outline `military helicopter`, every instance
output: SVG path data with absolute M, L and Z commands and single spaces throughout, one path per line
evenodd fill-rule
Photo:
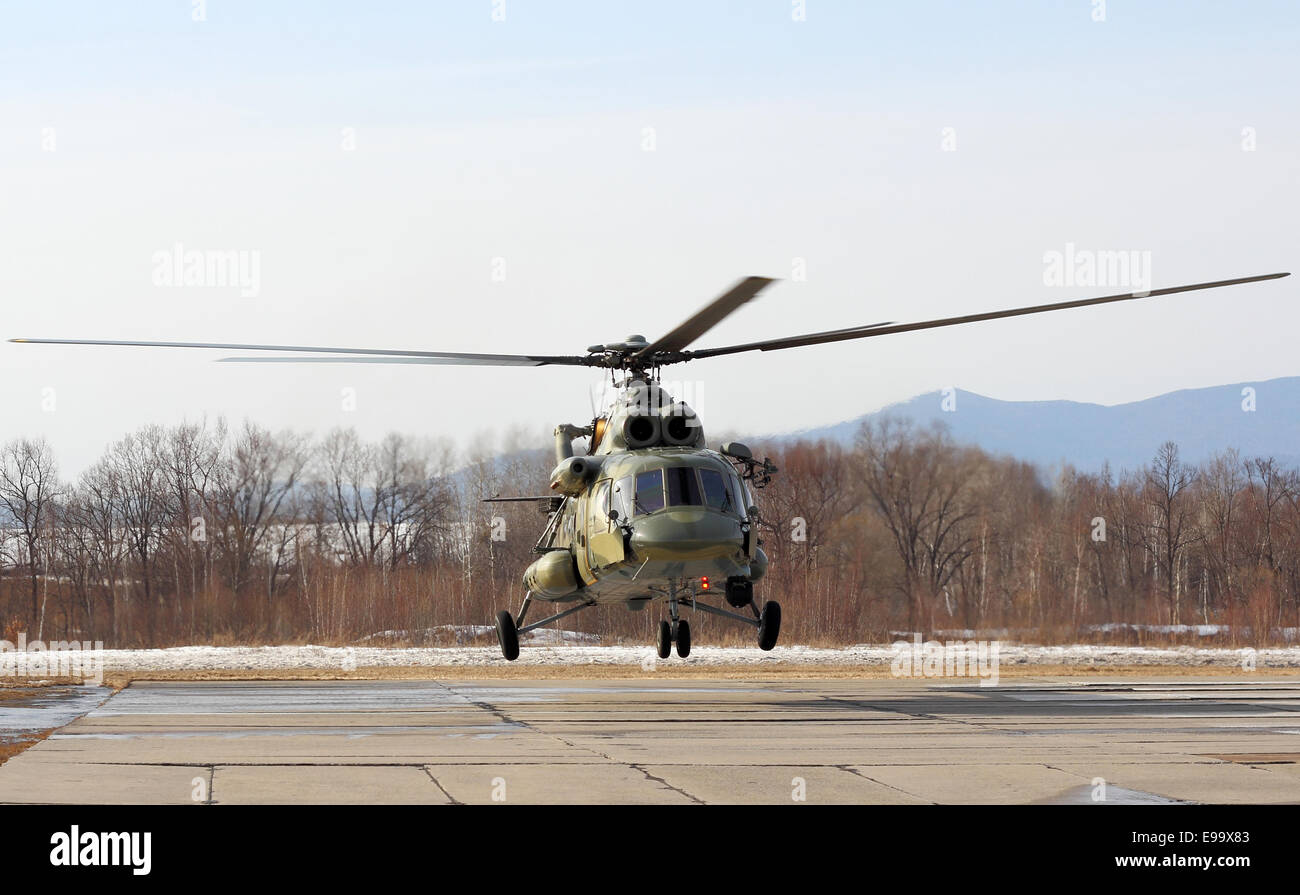
M 775 281 L 764 277 L 747 277 L 653 343 L 639 335 L 589 347 L 584 355 L 518 355 L 249 344 L 61 339 L 10 339 L 26 343 L 289 352 L 288 356 L 239 356 L 220 358 L 222 362 L 273 363 L 277 362 L 494 365 L 534 367 L 553 365 L 585 366 L 607 370 L 619 391 L 611 406 L 586 426 L 560 424 L 554 431 L 557 464 L 550 477 L 551 495 L 494 497 L 487 501 L 541 501 L 550 518 L 534 549 L 540 556 L 523 573 L 524 597 L 518 614 L 498 612 L 495 627 L 502 654 L 509 661 L 519 656 L 519 636 L 587 608 L 620 603 L 635 611 L 666 603 L 669 618 L 659 621 L 656 647 L 660 658 L 668 658 L 674 646 L 682 659 L 691 653 L 690 627 L 681 609 L 705 612 L 756 628 L 758 647 L 771 651 L 780 636 L 781 608 L 774 599 L 758 604 L 753 589 L 769 565 L 759 537 L 759 513 L 753 492 L 768 483 L 777 469 L 768 459 L 757 460 L 747 446 L 735 442 L 708 449 L 697 413 L 660 388 L 660 371 L 665 366 L 736 353 L 788 349 L 1242 284 L 1290 276 L 1276 273 L 901 324 L 888 322 L 713 348 L 690 349 L 696 340 Z M 534 599 L 568 606 L 530 624 L 525 619 Z M 586 454 L 574 456 L 573 440 L 588 438 Z M 729 609 L 707 602 L 719 591 Z

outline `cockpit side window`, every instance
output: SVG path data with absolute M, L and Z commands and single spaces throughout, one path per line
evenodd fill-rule
M 633 515 L 633 484 L 634 480 L 632 476 L 625 476 L 617 481 L 613 486 L 611 501 L 611 509 L 618 511 L 620 521 L 629 520 Z
M 665 504 L 663 470 L 658 469 L 640 473 L 636 476 L 635 515 L 641 515 L 650 513 L 663 508 Z
M 742 478 L 740 483 L 741 489 L 741 498 L 744 504 L 743 511 L 747 514 L 750 507 L 754 507 L 756 504 L 751 490 L 747 481 Z
M 594 525 L 600 528 L 607 528 L 609 523 L 608 516 L 610 497 L 610 488 L 611 484 L 608 479 L 598 483 L 596 487 Z
M 747 487 L 734 473 L 729 472 L 727 477 L 730 487 L 730 491 L 733 496 L 736 511 L 743 516 L 747 513 L 748 509 L 752 504 L 752 497 L 749 492 Z
M 673 506 L 698 506 L 702 504 L 699 485 L 694 467 L 686 466 L 664 469 L 667 486 L 668 505 Z
M 725 478 L 721 472 L 717 470 L 701 468 L 699 473 L 705 505 L 723 512 L 738 512 L 735 500 Z

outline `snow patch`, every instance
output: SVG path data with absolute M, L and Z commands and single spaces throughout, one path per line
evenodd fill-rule
M 842 648 L 821 648 L 793 645 L 765 652 L 755 648 L 696 646 L 688 659 L 658 660 L 651 645 L 595 645 L 551 642 L 538 639 L 525 642 L 519 660 L 507 664 L 495 646 L 418 647 L 357 647 L 297 646 L 235 647 L 193 646 L 140 650 L 104 650 L 99 655 L 106 671 L 158 671 L 332 669 L 409 666 L 434 668 L 502 666 L 645 665 L 656 662 L 670 668 L 676 665 L 721 666 L 802 665 L 812 667 L 889 667 L 897 654 L 890 645 L 865 644 Z M 1249 649 L 1077 645 L 1049 646 L 1001 644 L 999 655 L 1001 666 L 1068 666 L 1091 667 L 1140 666 L 1300 668 L 1300 647 Z M 590 635 L 548 631 L 557 640 Z M 83 661 L 92 661 L 89 651 Z

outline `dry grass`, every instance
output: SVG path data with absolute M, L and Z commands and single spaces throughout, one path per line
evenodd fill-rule
M 53 730 L 46 730 L 38 732 L 24 734 L 12 740 L 0 741 L 0 765 L 48 736 Z
M 26 699 L 38 695 L 38 691 L 49 688 L 73 686 L 85 683 L 80 677 L 40 677 L 36 678 L 24 677 L 0 679 L 0 701 Z

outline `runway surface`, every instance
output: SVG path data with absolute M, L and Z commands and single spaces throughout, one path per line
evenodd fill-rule
M 1300 801 L 1300 681 L 1016 679 L 995 687 L 902 680 L 737 682 L 720 680 L 354 681 L 136 683 L 0 767 L 0 802 L 7 803 L 734 803 L 1263 803 Z

